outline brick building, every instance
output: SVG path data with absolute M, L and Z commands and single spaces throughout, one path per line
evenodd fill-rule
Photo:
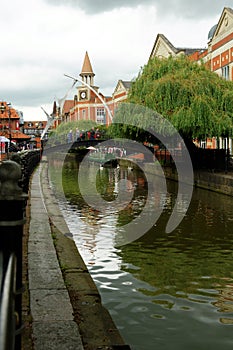
M 111 122 L 111 118 L 118 103 L 126 99 L 128 91 L 130 86 L 130 82 L 121 80 L 119 80 L 115 89 L 112 96 L 105 96 L 99 91 L 99 87 L 96 86 L 94 82 L 95 73 L 94 73 L 89 57 L 88 53 L 86 52 L 82 68 L 80 75 L 83 83 L 76 88 L 76 93 L 74 96 L 73 100 L 66 100 L 64 104 L 63 108 L 61 112 L 61 120 L 64 121 L 91 120 L 100 124 L 104 124 L 109 125 Z M 87 84 L 92 88 L 88 88 Z M 106 109 L 105 103 L 108 107 Z
M 158 34 L 154 44 L 149 58 L 156 56 L 162 58 L 166 58 L 170 56 L 186 55 L 191 59 L 198 62 L 202 61 L 214 72 L 225 79 L 229 80 L 233 80 L 233 10 L 226 6 L 223 10 L 219 20 L 209 31 L 208 36 L 207 48 L 194 48 L 176 47 L 162 34 Z M 83 84 L 77 87 L 73 100 L 66 100 L 62 110 L 58 119 L 65 122 L 69 121 L 84 120 L 92 120 L 100 124 L 110 125 L 111 119 L 118 104 L 126 100 L 131 83 L 130 81 L 119 80 L 111 96 L 105 96 L 99 91 L 99 87 L 95 86 L 94 81 L 95 75 L 87 52 L 86 52 L 80 76 L 82 80 Z M 232 138 L 214 138 L 210 139 L 197 141 L 199 146 L 209 148 L 229 148 L 232 155 L 233 153 Z M 102 99 L 107 106 L 106 108 L 101 99 Z M 90 89 L 84 84 L 89 84 Z
M 0 104 L 0 147 L 1 159 L 5 157 L 3 155 L 13 148 L 16 148 L 25 142 L 29 141 L 30 137 L 22 132 L 21 128 L 23 124 L 22 113 L 14 109 L 10 104 L 5 101 L 1 101 Z
M 31 147 L 40 148 L 41 148 L 41 136 L 46 126 L 47 122 L 48 121 L 43 121 L 39 120 L 41 121 L 28 121 L 24 122 L 22 129 L 23 133 L 29 137 L 29 142 L 31 146 Z
M 170 56 L 175 56 L 183 54 L 187 55 L 191 59 L 198 62 L 204 62 L 209 69 L 219 75 L 224 79 L 233 81 L 233 9 L 226 7 L 223 10 L 218 22 L 210 30 L 208 34 L 208 39 L 207 48 L 190 48 L 174 47 L 170 41 L 162 34 L 158 34 L 157 36 L 149 58 L 156 57 L 166 58 Z M 219 138 L 218 140 L 215 138 L 199 141 L 199 146 L 207 148 L 217 148 L 215 147 L 230 149 L 230 153 L 233 154 L 233 147 L 232 138 Z
M 223 10 L 219 20 L 210 30 L 208 34 L 208 48 L 190 48 L 174 47 L 170 41 L 162 34 L 158 34 L 157 36 L 150 55 L 150 58 L 155 56 L 163 58 L 185 54 L 195 61 L 202 61 L 214 72 L 228 80 L 233 80 L 233 9 L 226 7 Z

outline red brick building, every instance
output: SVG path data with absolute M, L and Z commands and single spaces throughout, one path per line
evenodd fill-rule
M 223 10 L 219 20 L 210 30 L 208 34 L 208 39 L 207 48 L 194 48 L 176 47 L 162 34 L 158 34 L 154 44 L 149 58 L 156 56 L 162 58 L 166 58 L 170 56 L 186 55 L 191 59 L 197 61 L 203 61 L 212 71 L 228 80 L 233 80 L 233 9 L 226 7 Z M 58 119 L 65 122 L 69 121 L 84 120 L 92 120 L 100 124 L 110 125 L 111 119 L 118 104 L 126 100 L 131 82 L 127 81 L 119 80 L 113 93 L 112 96 L 105 96 L 99 91 L 99 87 L 95 86 L 94 81 L 95 75 L 87 52 L 86 52 L 80 76 L 82 80 L 83 84 L 77 87 L 73 100 L 66 100 L 62 110 Z M 205 140 L 196 140 L 199 146 L 209 148 L 229 148 L 232 155 L 233 153 L 232 138 L 214 138 Z M 90 88 L 84 84 L 89 84 Z
M 10 137 L 10 133 L 14 131 L 19 131 L 20 127 L 20 117 L 18 113 L 15 109 L 11 107 L 11 105 L 6 102 L 2 101 L 1 103 L 0 101 L 0 134 L 5 136 L 9 138 Z
M 190 59 L 199 62 L 204 62 L 209 69 L 219 75 L 224 79 L 233 81 L 233 9 L 226 7 L 223 10 L 218 22 L 210 30 L 208 34 L 208 39 L 207 48 L 175 48 L 172 44 L 163 34 L 158 34 L 151 52 L 150 58 L 155 56 L 163 58 L 166 58 L 170 56 L 175 56 L 183 54 L 187 55 Z M 230 153 L 233 154 L 233 145 L 232 138 L 212 138 L 213 139 L 201 140 L 196 141 L 201 147 L 210 148 L 217 148 L 215 147 L 230 149 Z
M 29 136 L 25 134 L 20 130 L 23 122 L 21 117 L 21 113 L 15 110 L 10 104 L 5 101 L 1 101 L 3 102 L 0 102 L 0 136 L 2 141 L 0 143 L 1 158 L 3 158 L 3 153 L 4 155 L 8 148 L 10 143 L 12 143 L 12 145 L 18 146 L 24 142 L 26 142 L 30 140 L 30 136 Z
M 29 137 L 29 142 L 31 146 L 31 147 L 40 148 L 41 148 L 41 136 L 47 124 L 47 121 L 43 121 L 39 120 L 41 121 L 28 121 L 24 122 L 24 124 L 22 128 L 23 133 Z
M 100 124 L 104 124 L 108 125 L 111 123 L 111 119 L 114 113 L 114 109 L 118 103 L 126 99 L 128 91 L 130 86 L 130 82 L 119 80 L 115 89 L 112 96 L 105 96 L 100 92 L 98 87 L 94 84 L 94 79 L 95 75 L 87 52 L 86 52 L 82 68 L 80 75 L 82 81 L 82 85 L 76 88 L 76 93 L 73 100 L 66 100 L 63 107 L 61 115 L 62 115 L 61 120 L 65 122 L 67 121 L 88 120 L 92 120 Z
M 205 50 L 201 51 L 196 51 L 190 58 L 196 61 L 204 61 L 211 71 L 215 72 L 220 76 L 227 80 L 233 80 L 233 9 L 225 7 L 223 10 L 218 23 L 213 26 L 210 30 L 208 36 L 208 46 Z

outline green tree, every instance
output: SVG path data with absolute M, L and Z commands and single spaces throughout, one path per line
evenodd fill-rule
M 185 140 L 192 140 L 193 138 L 204 139 L 207 137 L 220 136 L 232 136 L 233 132 L 233 83 L 225 80 L 207 69 L 204 64 L 199 64 L 190 60 L 185 56 L 179 57 L 170 57 L 166 59 L 160 59 L 156 57 L 149 60 L 148 64 L 143 67 L 135 81 L 133 82 L 129 93 L 128 102 L 146 107 L 159 113 L 173 125 Z M 142 130 L 136 130 L 135 127 L 122 127 L 121 131 L 125 136 L 142 137 Z M 143 117 L 139 127 L 148 129 L 152 119 Z M 115 126 L 115 132 L 119 134 L 120 125 Z
M 50 143 L 52 144 L 56 142 L 61 143 L 66 143 L 67 141 L 67 135 L 72 129 L 74 140 L 76 139 L 75 137 L 76 129 L 80 129 L 80 132 L 85 132 L 89 130 L 94 126 L 95 130 L 98 128 L 100 132 L 101 136 L 101 138 L 105 138 L 106 131 L 107 129 L 105 125 L 99 125 L 95 122 L 91 120 L 78 120 L 80 121 L 63 122 L 55 129 L 50 132 Z

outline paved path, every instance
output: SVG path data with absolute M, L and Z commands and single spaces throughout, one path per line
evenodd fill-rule
M 31 187 L 31 215 L 29 232 L 28 253 L 28 264 L 30 303 L 32 318 L 32 325 L 35 350 L 83 350 L 83 347 L 77 324 L 73 321 L 73 311 L 67 290 L 62 276 L 53 242 L 49 223 L 49 219 L 44 202 L 41 189 L 40 173 L 44 163 L 42 161 L 33 175 Z

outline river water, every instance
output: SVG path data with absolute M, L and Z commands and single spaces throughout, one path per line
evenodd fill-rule
M 132 350 L 187 350 L 218 350 L 229 350 L 233 348 L 233 198 L 223 195 L 199 189 L 194 189 L 191 203 L 183 220 L 177 228 L 169 234 L 164 231 L 172 211 L 177 191 L 177 184 L 171 181 L 167 183 L 167 191 L 161 191 L 156 184 L 157 179 L 153 178 L 154 190 L 154 200 L 150 208 L 161 206 L 163 211 L 160 217 L 147 233 L 135 241 L 122 246 L 116 246 L 116 236 L 119 226 L 123 227 L 141 213 L 145 204 L 149 186 L 142 172 L 125 168 L 115 169 L 102 169 L 97 172 L 90 163 L 86 170 L 86 182 L 92 181 L 95 174 L 98 191 L 108 204 L 103 212 L 89 206 L 80 193 L 78 182 L 79 163 L 72 161 L 62 164 L 55 160 L 50 166 L 51 180 L 58 196 L 60 206 L 78 248 L 100 292 L 103 303 L 110 313 L 126 343 L 130 345 Z M 132 201 L 122 210 L 116 210 L 113 205 L 118 193 L 118 186 L 121 179 L 126 179 L 125 185 L 127 191 L 132 193 Z M 63 165 L 62 178 L 62 188 L 56 188 L 56 170 Z M 181 211 L 185 204 L 185 195 L 179 206 Z M 59 195 L 63 191 L 65 196 Z

